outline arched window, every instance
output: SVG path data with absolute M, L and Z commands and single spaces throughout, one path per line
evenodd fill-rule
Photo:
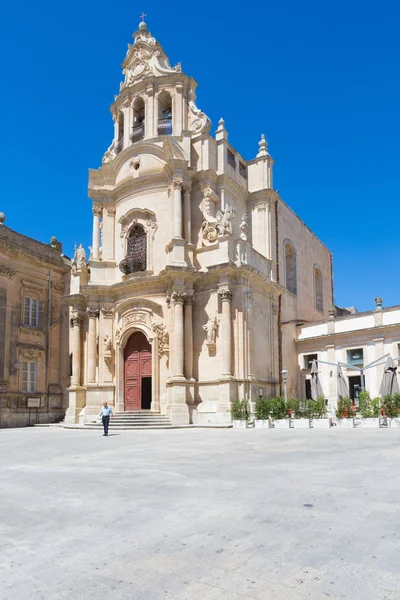
M 315 308 L 323 313 L 323 282 L 321 270 L 318 266 L 314 266 L 314 286 L 315 304 Z
M 124 135 L 124 115 L 121 111 L 118 116 L 118 137 L 115 148 L 116 153 L 118 153 L 123 149 Z
M 293 294 L 297 295 L 297 277 L 296 256 L 296 252 L 294 247 L 289 241 L 285 241 L 285 247 L 284 245 L 285 255 L 285 264 L 286 282 L 286 286 L 289 292 Z
M 128 274 L 136 272 L 146 271 L 147 265 L 147 236 L 144 228 L 140 225 L 136 224 L 132 228 L 129 233 L 127 240 L 127 253 L 126 258 L 122 260 L 119 266 L 121 270 L 124 274 Z
M 133 124 L 131 136 L 131 141 L 134 142 L 138 141 L 144 138 L 145 130 L 145 104 L 142 98 L 140 97 L 134 101 L 133 108 Z
M 163 90 L 158 97 L 158 135 L 168 135 L 172 134 L 172 99 L 171 94 Z

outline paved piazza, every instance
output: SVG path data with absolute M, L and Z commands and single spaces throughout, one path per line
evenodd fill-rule
M 164 600 L 279 600 L 400 599 L 400 430 L 289 431 L 237 430 L 211 429 L 119 432 L 105 439 L 96 431 L 30 428 L 0 431 L 1 460 L 0 477 L 0 597 L 4 600 Z

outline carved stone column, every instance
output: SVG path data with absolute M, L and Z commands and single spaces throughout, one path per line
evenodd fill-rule
M 183 181 L 180 179 L 173 179 L 174 197 L 174 238 L 182 238 L 182 189 Z
M 230 377 L 232 374 L 232 334 L 231 311 L 231 306 L 232 292 L 227 286 L 219 289 L 218 293 L 220 294 L 222 305 L 221 332 L 222 356 L 222 377 Z
M 132 123 L 132 114 L 131 97 L 127 97 L 123 105 L 124 119 L 124 148 L 127 148 L 131 143 L 130 137 L 131 133 Z
M 100 219 L 102 216 L 102 210 L 103 210 L 101 205 L 94 205 L 92 210 L 93 214 L 93 229 L 92 256 L 93 260 L 99 260 L 100 236 Z
M 88 335 L 88 383 L 95 383 L 96 381 L 97 351 L 97 326 L 97 319 L 99 315 L 99 310 L 94 308 L 88 308 L 87 312 L 89 320 Z
M 155 128 L 156 126 L 155 121 L 157 117 L 154 113 L 155 101 L 154 94 L 154 90 L 153 86 L 148 86 L 146 90 L 147 100 L 146 106 L 145 123 L 145 138 L 151 138 L 155 137 Z
M 184 232 L 183 236 L 187 243 L 191 243 L 191 184 L 186 184 L 183 189 L 184 191 Z
M 77 315 L 76 315 L 71 318 L 70 322 L 72 330 L 72 379 L 71 383 L 73 387 L 80 386 L 81 384 L 81 331 L 82 317 Z
M 184 378 L 184 333 L 183 310 L 183 306 L 186 296 L 185 292 L 173 291 L 172 298 L 174 302 L 174 374 L 174 378 Z
M 184 371 L 186 379 L 192 380 L 193 376 L 193 321 L 192 312 L 193 296 L 186 296 L 184 310 L 184 346 L 185 350 L 184 357 Z

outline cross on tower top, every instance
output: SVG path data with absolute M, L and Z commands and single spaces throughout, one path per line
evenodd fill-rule
M 144 18 L 148 15 L 143 12 L 142 13 L 140 16 L 140 17 L 142 20 L 142 22 L 144 22 Z

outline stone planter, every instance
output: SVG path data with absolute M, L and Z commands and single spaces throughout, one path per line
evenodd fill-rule
M 317 419 L 311 419 L 310 426 L 312 428 L 318 429 L 321 428 L 326 429 L 331 427 L 332 425 L 332 419 L 330 418 L 319 418 Z
M 289 429 L 289 425 L 290 423 L 289 419 L 279 419 L 273 421 L 273 427 L 276 429 Z
M 246 420 L 232 420 L 233 428 L 248 428 L 248 421 Z
M 255 428 L 268 428 L 270 427 L 270 423 L 269 419 L 256 419 L 255 418 L 254 423 Z
M 349 428 L 354 428 L 354 419 L 352 418 L 348 419 L 337 419 L 336 422 L 337 426 L 342 429 Z
M 309 429 L 310 427 L 310 421 L 311 420 L 302 418 L 296 419 L 296 418 L 290 420 L 291 425 L 291 428 L 298 429 Z
M 362 428 L 379 428 L 380 426 L 380 419 L 378 418 L 362 418 L 355 420 L 354 424 L 355 428 L 361 427 Z

